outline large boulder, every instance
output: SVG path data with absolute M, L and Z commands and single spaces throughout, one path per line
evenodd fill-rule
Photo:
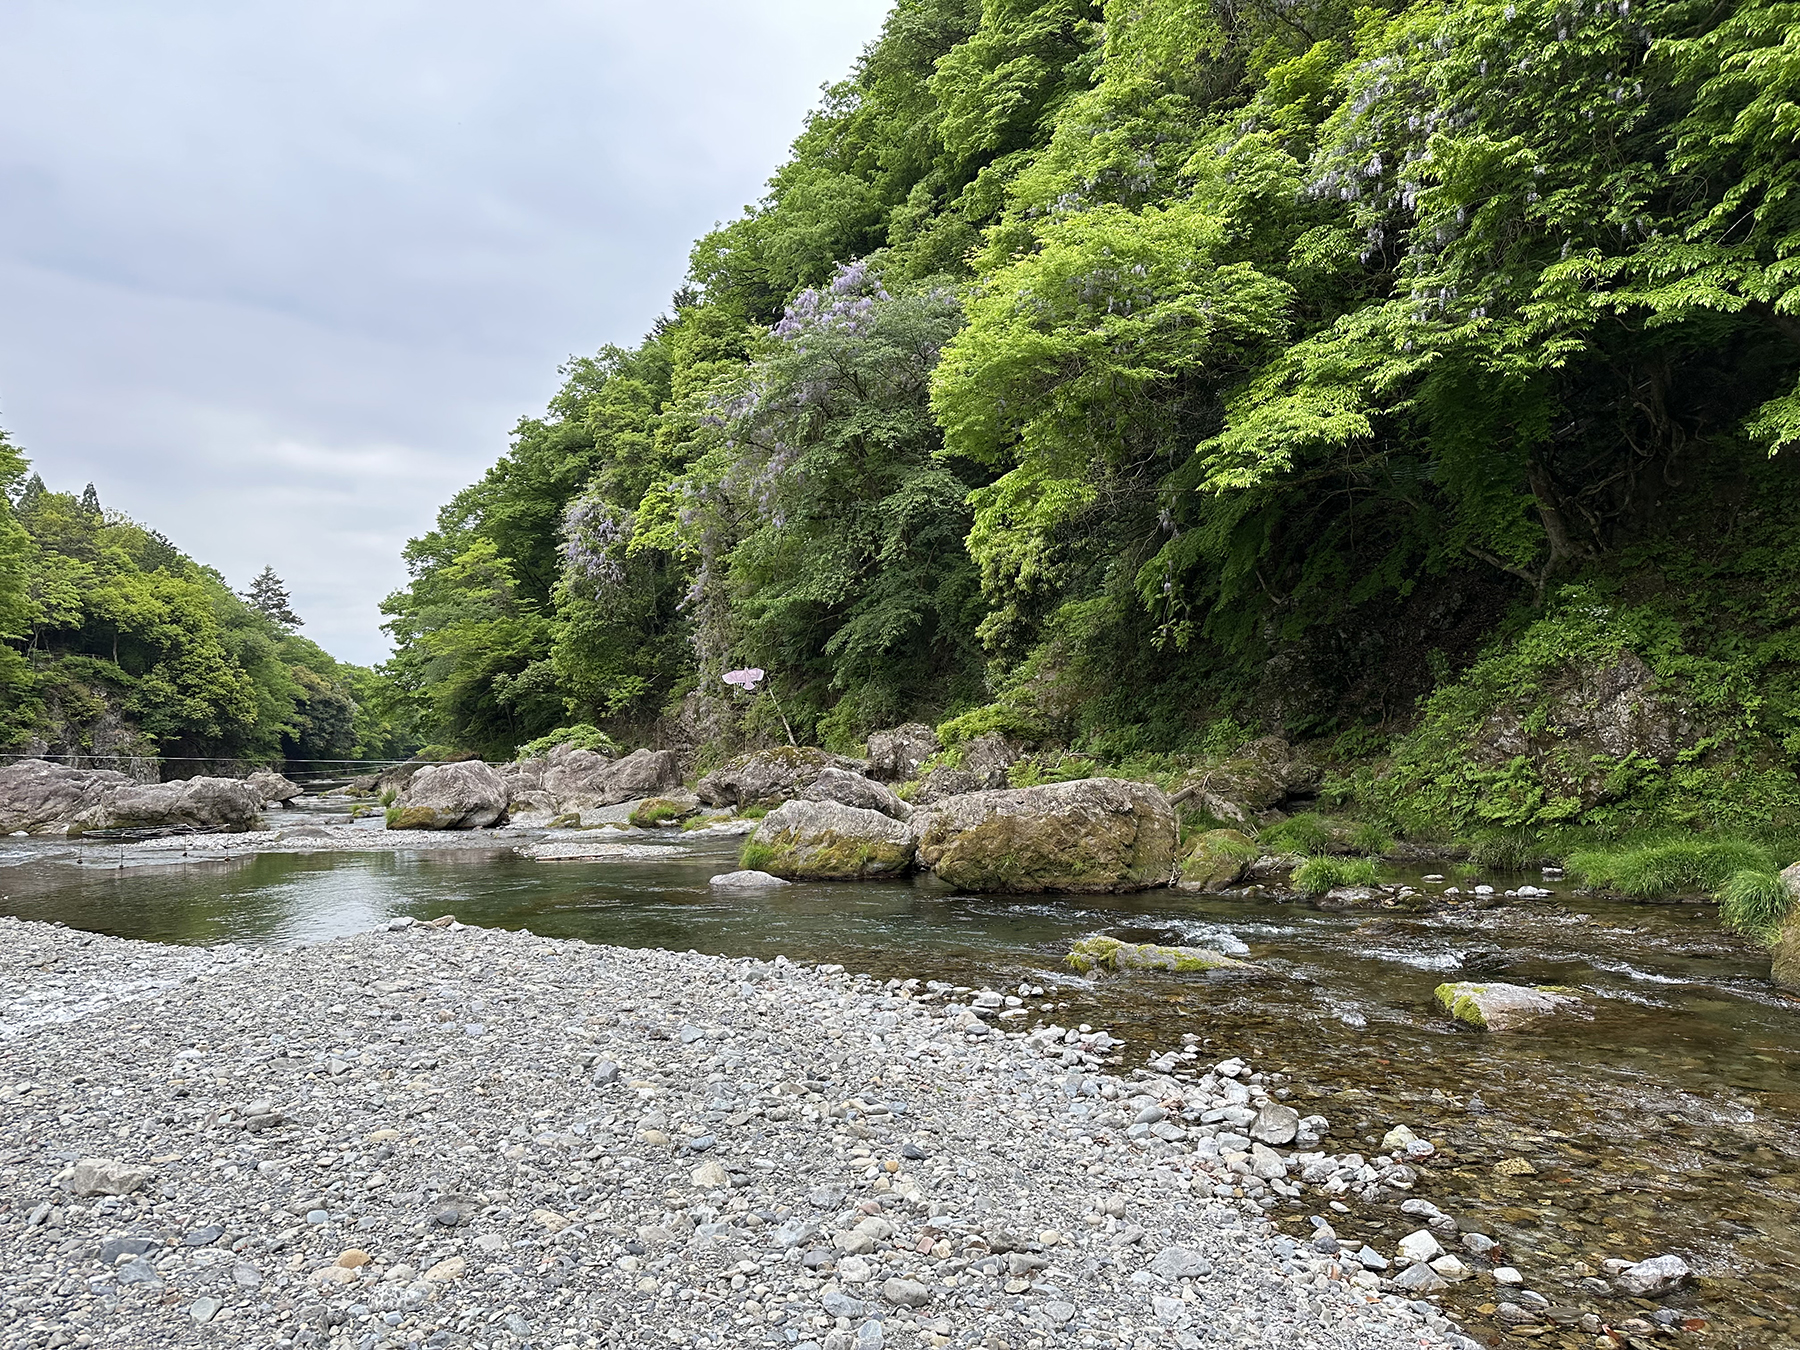
M 564 745 L 551 752 L 541 779 L 541 792 L 553 799 L 559 810 L 600 808 L 640 799 L 667 795 L 681 786 L 680 762 L 672 751 L 640 749 L 616 761 L 596 752 Z
M 32 834 L 66 835 L 71 829 L 100 828 L 104 822 L 102 800 L 108 792 L 134 785 L 132 779 L 117 771 L 77 769 L 33 758 L 0 769 L 0 835 L 22 831 Z
M 257 769 L 244 781 L 256 791 L 264 804 L 283 804 L 304 794 L 303 789 L 280 773 L 267 769 Z
M 116 771 L 75 769 L 34 760 L 0 769 L 0 834 L 22 830 L 34 834 L 78 835 L 91 830 L 177 826 L 245 831 L 258 826 L 263 802 L 261 794 L 245 780 L 207 777 L 143 785 Z
M 1582 1000 L 1568 991 L 1550 986 L 1529 987 L 1500 983 L 1453 982 L 1438 986 L 1435 992 L 1436 1002 L 1455 1019 L 1470 1026 L 1493 1032 L 1506 1032 L 1529 1026 L 1556 1015 L 1582 1010 Z
M 907 825 L 880 812 L 832 802 L 792 800 L 765 816 L 745 846 L 740 866 L 789 879 L 822 880 L 852 880 L 905 874 L 912 863 L 916 846 Z
M 884 785 L 864 776 L 845 769 L 825 767 L 813 782 L 799 791 L 798 798 L 813 801 L 834 801 L 844 805 L 877 811 L 894 819 L 904 821 L 910 818 L 913 808 Z
M 264 800 L 258 790 L 244 780 L 212 777 L 200 777 L 184 780 L 116 788 L 105 794 L 102 812 L 105 822 L 98 828 L 140 828 L 183 826 L 241 832 L 258 827 Z
M 870 733 L 867 744 L 870 777 L 885 782 L 904 782 L 916 778 L 923 763 L 941 750 L 941 743 L 933 728 L 920 723 L 908 723 L 890 730 Z
M 1094 778 L 1027 788 L 982 791 L 948 798 L 915 812 L 911 822 L 920 862 L 949 884 L 974 891 L 1103 893 L 1141 890 L 1169 884 L 1174 870 L 1177 829 L 1174 813 L 1163 793 L 1151 785 L 1105 778 Z
M 1260 856 L 1260 851 L 1253 841 L 1237 830 L 1221 829 L 1204 832 L 1195 839 L 1181 865 L 1178 886 L 1184 891 L 1217 892 L 1238 884 L 1251 864 Z
M 962 743 L 951 757 L 956 763 L 934 768 L 922 778 L 913 798 L 915 803 L 922 805 L 973 792 L 1004 788 L 1009 784 L 1007 770 L 1022 757 L 1020 749 L 998 733 L 989 733 Z
M 441 830 L 485 828 L 497 824 L 506 814 L 509 797 L 506 783 L 492 767 L 476 760 L 429 765 L 415 773 L 395 803 L 387 812 L 387 828 Z
M 760 804 L 773 804 L 795 798 L 814 783 L 825 769 L 834 768 L 860 774 L 868 764 L 812 747 L 772 747 L 736 757 L 701 779 L 694 790 L 703 802 L 713 807 L 745 807 Z

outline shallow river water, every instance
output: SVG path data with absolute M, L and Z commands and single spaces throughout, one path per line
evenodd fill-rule
M 1301 903 L 1148 893 L 1121 897 L 998 898 L 962 895 L 931 882 L 800 885 L 725 899 L 709 891 L 709 876 L 731 867 L 738 841 L 682 836 L 645 860 L 544 863 L 486 851 L 265 855 L 120 866 L 123 850 L 10 841 L 0 852 L 0 911 L 134 938 L 183 943 L 288 944 L 365 930 L 395 916 L 438 917 L 613 944 L 830 962 L 873 973 L 1047 991 L 1026 1005 L 1065 1025 L 1088 1021 L 1127 1038 L 1123 1070 L 1196 1034 L 1206 1056 L 1242 1054 L 1295 1079 L 1295 1106 L 1331 1119 L 1333 1151 L 1372 1150 L 1389 1126 L 1403 1122 L 1441 1146 L 1414 1193 L 1504 1244 L 1507 1257 L 1568 1323 L 1590 1311 L 1611 1324 L 1660 1313 L 1667 1327 L 1649 1343 L 1725 1347 L 1800 1347 L 1800 1089 L 1800 1004 L 1770 987 L 1766 955 L 1720 931 L 1708 906 L 1629 906 L 1572 893 L 1478 909 L 1329 912 Z M 1058 970 L 1070 940 L 1099 930 L 1132 939 L 1243 947 L 1267 972 L 1257 978 L 1130 977 L 1088 982 Z M 1467 1031 L 1433 1010 L 1433 987 L 1459 977 L 1578 986 L 1592 1015 L 1506 1036 Z M 1701 1275 L 1697 1283 L 1658 1304 L 1584 1290 L 1606 1258 L 1637 1259 L 1679 1251 Z M 1480 1340 L 1519 1345 L 1495 1318 L 1495 1287 L 1484 1278 L 1453 1286 L 1444 1301 Z M 1331 1218 L 1341 1237 L 1367 1238 L 1385 1250 L 1418 1224 L 1390 1208 L 1356 1204 Z M 1592 1348 L 1596 1337 L 1570 1324 L 1535 1337 L 1541 1345 Z M 1298 1236 L 1318 1210 L 1312 1198 L 1273 1216 Z M 1494 1169 L 1513 1158 L 1531 1164 L 1524 1175 Z

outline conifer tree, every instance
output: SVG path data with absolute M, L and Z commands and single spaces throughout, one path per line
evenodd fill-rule
M 290 598 L 285 585 L 270 566 L 266 566 L 254 580 L 249 590 L 242 594 L 247 603 L 282 627 L 292 629 L 302 626 L 303 621 L 292 611 Z

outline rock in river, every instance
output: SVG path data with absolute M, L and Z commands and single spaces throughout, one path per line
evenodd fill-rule
M 244 831 L 258 825 L 263 797 L 244 780 L 204 777 L 143 785 L 116 771 L 77 769 L 31 759 L 0 770 L 0 833 L 23 831 L 33 834 L 77 835 L 90 830 L 133 827 L 188 826 Z
M 190 779 L 115 788 L 106 794 L 102 805 L 103 823 L 100 828 L 122 828 L 182 825 L 242 832 L 258 826 L 263 800 L 259 792 L 243 780 L 198 776 Z
M 740 870 L 713 876 L 710 880 L 711 887 L 728 890 L 739 889 L 750 889 L 788 886 L 790 883 L 767 872 L 751 870 Z
M 792 801 L 782 805 L 762 819 L 743 852 L 744 867 L 762 870 L 786 879 L 843 880 L 902 875 L 911 867 L 915 847 L 907 825 L 877 811 L 830 802 Z
M 1564 990 L 1549 986 L 1531 987 L 1497 983 L 1456 982 L 1440 985 L 1435 992 L 1436 1001 L 1457 1020 L 1472 1026 L 1494 1032 L 1510 1031 L 1560 1013 L 1577 1010 L 1582 1006 L 1580 999 Z
M 484 828 L 496 824 L 505 815 L 510 795 L 508 785 L 492 767 L 476 760 L 429 765 L 415 773 L 393 807 L 387 812 L 387 828 L 440 830 Z
M 559 811 L 595 809 L 640 799 L 658 797 L 673 793 L 681 784 L 680 766 L 673 751 L 640 749 L 615 761 L 599 753 L 560 745 L 549 757 L 539 790 L 553 799 Z
M 1654 1298 L 1671 1292 L 1691 1277 L 1691 1270 L 1681 1257 L 1669 1253 L 1625 1267 L 1614 1276 L 1615 1283 L 1621 1291 L 1637 1297 Z
M 1155 786 L 1101 777 L 1026 788 L 980 791 L 947 798 L 915 813 L 911 823 L 921 863 L 952 885 L 976 891 L 1098 893 L 1132 891 L 1168 885 L 1173 872 L 1177 832 L 1174 811 Z
M 1078 971 L 1086 972 L 1098 969 L 1121 971 L 1169 971 L 1185 973 L 1202 973 L 1217 969 L 1249 971 L 1259 968 L 1208 949 L 1127 943 L 1111 937 L 1094 936 L 1078 940 L 1066 958 L 1067 964 Z

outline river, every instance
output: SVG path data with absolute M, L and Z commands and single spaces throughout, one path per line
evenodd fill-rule
M 1127 1039 L 1122 1069 L 1196 1034 L 1207 1053 L 1244 1055 L 1295 1080 L 1295 1105 L 1331 1119 L 1333 1150 L 1372 1149 L 1389 1126 L 1402 1123 L 1442 1145 L 1415 1193 L 1504 1245 L 1506 1257 L 1567 1321 L 1592 1311 L 1610 1323 L 1658 1312 L 1668 1325 L 1656 1343 L 1755 1348 L 1800 1345 L 1792 1272 L 1800 1262 L 1800 1003 L 1769 986 L 1766 955 L 1720 929 L 1708 905 L 1624 905 L 1552 886 L 1557 895 L 1485 908 L 1330 912 L 1303 903 L 1150 893 L 1120 897 L 1001 898 L 961 895 L 927 879 L 898 883 L 815 884 L 720 897 L 707 879 L 732 865 L 738 839 L 657 835 L 660 856 L 624 861 L 538 863 L 501 850 L 253 855 L 126 864 L 130 850 L 7 839 L 0 853 L 0 912 L 162 943 L 311 943 L 404 917 L 438 917 L 611 944 L 830 962 L 884 976 L 915 976 L 1018 993 L 1034 1017 L 1104 1026 Z M 1130 977 L 1088 982 L 1058 969 L 1070 940 L 1099 930 L 1128 938 L 1242 949 L 1267 972 L 1258 978 Z M 1576 986 L 1592 1015 L 1506 1036 L 1467 1031 L 1433 1010 L 1433 987 L 1459 977 Z M 1582 1287 L 1608 1257 L 1637 1259 L 1677 1251 L 1699 1271 L 1698 1283 L 1658 1304 L 1637 1304 Z M 1453 1286 L 1443 1301 L 1476 1337 L 1505 1343 L 1494 1284 L 1484 1278 Z M 1366 1238 L 1387 1250 L 1418 1221 L 1355 1201 L 1331 1219 L 1342 1237 Z M 1537 1343 L 1586 1350 L 1594 1334 L 1553 1324 Z M 1278 1210 L 1274 1218 L 1299 1237 L 1318 1208 L 1310 1196 L 1304 1209 Z M 1531 1164 L 1523 1175 L 1494 1170 L 1510 1158 Z M 1488 877 L 1500 889 L 1525 878 Z

